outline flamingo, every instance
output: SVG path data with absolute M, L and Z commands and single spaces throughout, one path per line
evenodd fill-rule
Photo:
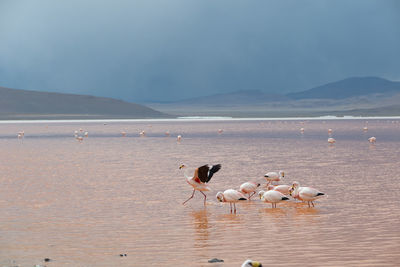
M 371 137 L 367 140 L 371 143 L 375 143 L 376 141 L 376 137 L 372 136 L 374 137 Z
M 290 190 L 291 186 L 287 185 L 278 185 L 276 186 L 272 185 L 268 185 L 267 188 L 268 192 L 270 190 L 274 190 L 279 192 L 285 195 L 290 195 Z
M 330 145 L 331 143 L 331 145 L 335 143 L 337 141 L 333 138 L 328 138 L 328 140 L 327 140 Z
M 251 182 L 245 182 L 240 186 L 240 190 L 238 190 L 244 194 L 248 194 L 248 199 L 250 200 L 252 196 L 256 193 L 256 189 L 261 185 L 259 183 Z M 251 194 L 252 193 L 254 194 Z
M 182 137 L 183 136 L 179 135 L 177 137 L 177 142 L 181 142 Z
M 270 203 L 272 204 L 272 208 L 276 208 L 276 203 L 286 200 L 289 200 L 289 198 L 285 196 L 285 195 L 278 191 L 272 190 L 266 192 L 265 191 L 261 191 L 258 193 L 260 198 L 261 199 L 265 202 Z
M 165 134 L 166 137 L 169 137 L 170 136 L 170 132 L 168 131 L 166 131 Z
M 257 261 L 253 261 L 249 259 L 244 262 L 243 263 L 241 266 L 242 267 L 262 267 L 262 264 L 261 263 Z
M 314 204 L 313 201 L 319 198 L 325 194 L 316 189 L 309 187 L 300 187 L 299 183 L 295 181 L 295 183 L 294 181 L 290 190 L 291 194 L 293 197 L 303 201 L 307 201 L 308 202 L 308 206 L 311 207 L 310 202 L 314 208 Z
M 223 129 L 218 129 L 218 134 L 222 134 L 223 133 Z
M 87 130 L 84 134 L 84 137 L 88 137 L 89 132 L 88 134 Z
M 185 202 L 181 203 L 184 204 L 188 201 L 193 198 L 194 195 L 196 190 L 203 194 L 204 196 L 204 205 L 206 205 L 206 195 L 202 192 L 205 191 L 209 191 L 210 189 L 207 184 L 210 180 L 212 178 L 213 174 L 219 171 L 221 167 L 221 165 L 220 164 L 212 165 L 206 165 L 196 168 L 194 172 L 194 175 L 192 176 L 188 173 L 188 169 L 186 169 L 186 165 L 182 164 L 183 165 L 180 165 L 179 169 L 185 169 L 184 175 L 186 178 L 187 183 L 191 185 L 193 188 L 193 192 L 191 196 Z
M 24 131 L 20 131 L 20 133 L 19 131 L 17 135 L 18 139 L 23 139 L 24 137 Z
M 125 131 L 121 131 L 121 133 L 122 137 L 126 137 L 126 132 Z
M 303 133 L 304 133 L 305 129 L 304 128 L 300 128 L 300 132 Z
M 330 127 L 328 130 L 328 134 L 331 134 L 333 131 Z
M 218 192 L 216 196 L 219 201 L 222 202 L 229 202 L 230 204 L 230 211 L 232 214 L 232 204 L 233 202 L 234 209 L 234 213 L 236 213 L 236 208 L 235 203 L 240 201 L 243 200 L 247 200 L 247 198 L 240 192 L 236 190 L 232 189 L 228 189 L 223 192 Z
M 368 127 L 364 126 L 366 127 L 363 127 L 363 131 L 366 132 L 368 131 Z
M 146 136 L 146 132 L 144 130 L 139 133 L 140 137 L 145 137 Z
M 266 184 L 268 185 L 273 181 L 279 181 L 277 182 L 282 181 L 280 180 L 284 177 L 284 173 L 283 171 L 279 171 L 279 173 L 275 172 L 269 172 L 264 175 L 264 176 L 268 183 Z

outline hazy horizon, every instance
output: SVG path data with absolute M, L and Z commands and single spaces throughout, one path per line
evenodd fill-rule
M 1 0 L 0 5 L 0 86 L 31 90 L 92 95 L 116 98 L 132 102 L 167 101 L 246 90 L 258 90 L 268 93 L 285 93 L 303 90 L 350 77 L 376 76 L 395 81 L 400 80 L 400 54 L 398 50 L 400 43 L 400 2 L 394 0 L 314 1 L 310 0 L 298 1 L 183 1 L 178 0 L 164 1 L 71 1 L 61 3 L 48 0 L 30 1 Z

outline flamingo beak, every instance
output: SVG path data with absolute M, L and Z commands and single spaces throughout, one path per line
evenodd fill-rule
M 257 261 L 253 261 L 252 263 L 252 267 L 262 267 L 262 264 L 261 263 Z

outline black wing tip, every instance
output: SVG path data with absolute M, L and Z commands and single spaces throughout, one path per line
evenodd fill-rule
M 245 198 L 239 198 L 239 200 L 248 200 Z
M 289 198 L 287 197 L 282 197 L 282 200 L 289 200 Z
M 317 194 L 317 196 L 325 195 L 325 194 L 320 192 L 320 193 Z

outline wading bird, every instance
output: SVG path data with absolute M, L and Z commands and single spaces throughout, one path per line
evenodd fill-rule
M 271 182 L 275 181 L 277 182 L 282 181 L 280 180 L 284 177 L 284 173 L 283 171 L 279 171 L 279 173 L 275 172 L 269 172 L 264 175 L 264 176 L 268 183 L 267 182 L 267 187 Z
M 291 196 L 300 200 L 308 202 L 308 206 L 311 207 L 310 202 L 314 208 L 314 204 L 313 201 L 321 197 L 325 194 L 316 189 L 309 187 L 300 187 L 299 183 L 295 181 L 292 185 L 290 192 Z
M 240 201 L 243 200 L 247 200 L 247 198 L 240 192 L 236 190 L 232 189 L 228 189 L 223 192 L 218 192 L 216 196 L 219 201 L 222 202 L 226 202 L 230 203 L 230 211 L 232 214 L 232 204 L 233 202 L 234 209 L 234 213 L 236 213 L 236 208 L 235 203 Z
M 188 172 L 188 170 L 184 164 L 183 164 L 181 165 L 180 165 L 179 169 L 185 169 L 184 171 L 184 175 L 186 178 L 187 183 L 191 185 L 193 188 L 193 192 L 191 196 L 185 202 L 181 203 L 184 204 L 191 199 L 192 199 L 194 195 L 196 190 L 203 194 L 204 196 L 204 206 L 206 203 L 206 195 L 202 192 L 205 191 L 209 191 L 210 189 L 207 184 L 210 180 L 212 178 L 213 174 L 219 171 L 221 167 L 221 165 L 220 164 L 212 165 L 206 165 L 196 168 L 192 177 Z
M 248 194 L 248 199 L 250 200 L 252 196 L 256 193 L 256 189 L 261 185 L 259 183 L 251 182 L 245 182 L 240 186 L 240 190 L 238 190 L 244 194 Z
M 272 190 L 266 192 L 265 191 L 261 191 L 258 193 L 261 200 L 262 200 L 265 202 L 270 203 L 272 204 L 272 208 L 276 208 L 276 203 L 286 200 L 288 200 L 290 199 L 283 194 L 278 191 Z
M 253 261 L 249 259 L 245 261 L 241 266 L 242 267 L 262 267 L 262 264 L 261 263 L 257 261 Z
M 331 143 L 331 145 L 335 143 L 337 141 L 333 138 L 328 138 L 328 140 L 327 140 L 330 145 Z
M 371 143 L 375 143 L 376 141 L 376 137 L 372 136 L 374 137 L 371 137 L 367 140 Z
M 270 190 L 274 190 L 279 192 L 285 195 L 290 195 L 290 190 L 291 186 L 287 185 L 278 185 L 276 186 L 272 185 L 268 185 L 267 188 L 268 192 Z

